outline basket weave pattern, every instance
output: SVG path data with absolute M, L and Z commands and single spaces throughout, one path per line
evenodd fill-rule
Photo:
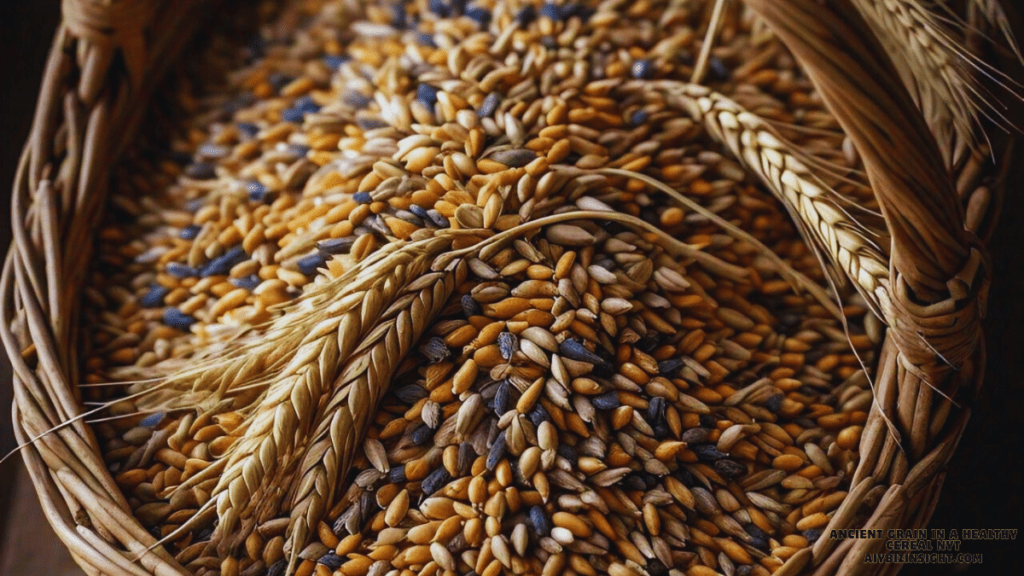
M 135 519 L 107 469 L 89 426 L 80 420 L 49 435 L 44 432 L 82 413 L 77 390 L 77 308 L 93 232 L 104 205 L 107 176 L 142 118 L 148 94 L 163 70 L 182 49 L 198 20 L 193 13 L 200 3 L 159 0 L 63 0 L 64 22 L 57 31 L 42 85 L 33 130 L 21 159 L 12 195 L 14 244 L 0 277 L 0 335 L 14 367 L 15 429 L 20 442 L 34 441 L 22 452 L 50 523 L 87 574 L 144 575 L 188 574 L 161 546 Z M 947 464 L 968 421 L 970 410 L 950 401 L 959 394 L 971 395 L 981 383 L 985 358 L 981 329 L 989 272 L 977 222 L 987 221 L 985 211 L 971 206 L 973 191 L 957 191 L 925 122 L 880 46 L 866 43 L 865 23 L 838 17 L 842 2 L 830 2 L 827 8 L 811 0 L 746 0 L 794 52 L 832 110 L 845 109 L 855 120 L 842 126 L 860 150 L 892 238 L 889 284 L 876 293 L 888 328 L 875 375 L 875 401 L 860 444 L 860 459 L 849 493 L 828 528 L 917 528 L 926 525 L 937 501 Z M 779 574 L 892 574 L 899 566 L 863 565 L 860 559 L 881 547 L 881 540 L 832 540 L 827 535 L 789 560 Z M 871 108 L 855 109 L 853 94 L 886 93 L 890 98 L 874 102 L 878 109 L 899 110 L 905 124 L 876 126 Z M 822 24 L 814 34 L 788 29 L 778 15 L 784 10 L 808 12 Z M 873 53 L 871 60 L 849 58 L 841 70 L 819 39 L 824 37 L 855 54 Z M 910 161 L 924 163 L 932 181 L 908 181 L 898 164 Z M 882 132 L 890 150 L 869 150 L 878 140 L 868 135 Z M 856 78 L 877 78 L 878 86 L 863 86 Z M 914 149 L 911 160 L 893 152 Z M 975 170 L 977 161 L 961 170 Z

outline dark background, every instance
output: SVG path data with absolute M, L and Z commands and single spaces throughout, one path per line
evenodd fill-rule
M 994 268 L 988 327 L 989 368 L 987 378 L 966 432 L 948 468 L 944 491 L 930 528 L 1022 528 L 1021 492 L 1024 487 L 1024 471 L 1021 466 L 1021 425 L 1024 418 L 1024 303 L 1024 204 L 1020 190 L 1024 177 L 1024 140 L 1018 144 L 1017 160 L 1010 178 L 1001 226 L 992 247 Z M 0 2 L 0 187 L 0 246 L 9 246 L 9 192 L 21 150 L 31 126 L 34 105 L 45 60 L 59 17 L 58 0 L 4 1 Z M 983 553 L 984 563 L 978 566 L 906 566 L 901 573 L 907 576 L 1013 573 L 1020 565 L 1015 542 L 963 542 L 961 551 Z M 0 453 L 6 454 L 15 444 L 10 426 L 11 385 L 6 356 L 0 353 Z M 0 538 L 5 534 L 2 519 L 9 516 L 12 481 L 21 459 L 15 457 L 0 465 L 0 525 Z M 9 529 L 17 530 L 30 519 L 8 518 Z M 1012 0 L 1013 18 L 1019 25 L 1020 9 Z

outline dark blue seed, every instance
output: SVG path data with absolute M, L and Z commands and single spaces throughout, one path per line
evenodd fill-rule
M 390 483 L 396 483 L 394 484 L 402 483 L 406 481 L 405 464 L 391 467 L 387 474 L 387 478 Z
M 176 262 L 167 263 L 166 271 L 169 275 L 180 278 L 192 277 L 200 274 L 195 268 Z
M 198 180 L 207 180 L 216 178 L 216 170 L 213 164 L 206 162 L 197 162 L 188 166 L 185 171 L 185 175 L 190 178 Z
M 750 544 L 756 548 L 767 551 L 769 546 L 769 535 L 754 524 L 750 523 L 743 526 L 744 529 L 751 538 Z
M 286 122 L 296 123 L 300 123 L 302 120 L 304 115 L 302 111 L 295 108 L 288 108 L 282 112 L 282 120 Z
M 419 84 L 417 91 L 417 100 L 424 105 L 427 109 L 432 111 L 437 101 L 437 95 L 439 91 L 439 88 L 426 84 Z
M 464 315 L 468 317 L 474 316 L 482 314 L 481 308 L 474 298 L 471 295 L 467 294 L 462 296 L 460 301 Z
M 785 313 L 780 316 L 778 321 L 776 330 L 780 333 L 787 333 L 801 325 L 803 320 L 800 315 L 792 313 Z
M 531 422 L 536 426 L 538 426 L 542 423 L 550 420 L 550 416 L 546 409 L 541 404 L 537 403 L 530 411 L 528 415 Z
M 659 482 L 657 476 L 649 472 L 645 471 L 641 471 L 637 473 L 644 483 L 645 483 L 646 489 L 650 490 L 657 486 Z
M 153 284 L 147 293 L 139 299 L 139 304 L 146 308 L 161 306 L 163 303 L 164 297 L 168 294 L 169 289 L 158 284 Z
M 361 117 L 356 120 L 357 125 L 363 130 L 366 131 L 388 127 L 390 124 L 379 118 L 373 118 Z
M 661 361 L 658 364 L 658 369 L 660 374 L 666 376 L 674 374 L 684 363 L 681 358 L 674 358 Z
M 285 572 L 288 568 L 287 559 L 281 559 L 270 566 L 267 572 L 267 576 L 284 576 Z
M 534 506 L 530 508 L 529 516 L 531 521 L 537 534 L 540 536 L 547 536 L 550 532 L 552 528 L 551 522 L 543 508 L 540 506 Z
M 485 98 L 477 112 L 480 118 L 491 116 L 497 108 L 500 102 L 500 95 L 496 92 L 490 92 Z
M 709 435 L 709 431 L 703 428 L 692 428 L 683 432 L 681 439 L 684 442 L 688 444 L 701 444 L 706 443 Z
M 325 266 L 326 260 L 322 254 L 318 252 L 300 259 L 297 263 L 298 268 L 301 273 L 307 276 L 314 276 L 318 274 L 318 269 Z
M 655 396 L 650 401 L 646 413 L 646 419 L 650 424 L 654 425 L 663 424 L 665 417 L 666 402 L 663 397 Z
M 509 361 L 513 356 L 518 348 L 518 342 L 516 336 L 508 332 L 501 332 L 498 337 L 499 352 L 504 360 Z
M 629 121 L 630 125 L 634 127 L 643 125 L 647 121 L 648 117 L 648 113 L 642 110 L 638 110 L 631 115 Z
M 675 477 L 687 487 L 694 487 L 697 483 L 695 476 L 688 470 L 684 468 L 678 468 L 675 473 Z
M 719 460 L 726 457 L 727 455 L 718 450 L 716 446 L 711 444 L 702 444 L 694 446 L 690 446 L 690 448 L 696 455 L 699 461 L 708 462 Z
M 648 59 L 635 61 L 631 69 L 633 77 L 639 79 L 648 79 L 653 75 L 654 69 L 652 64 Z
M 593 10 L 579 3 L 569 3 L 562 6 L 560 10 L 561 16 L 564 21 L 574 16 L 578 16 L 583 22 L 586 22 L 592 14 Z
M 464 476 L 470 472 L 473 462 L 477 456 L 471 443 L 467 442 L 461 442 L 458 451 L 457 465 L 458 471 L 460 476 Z
M 536 17 L 536 13 L 532 5 L 527 5 L 518 11 L 515 17 L 515 20 L 518 26 L 525 27 L 532 23 Z
M 446 486 L 451 480 L 451 476 L 444 467 L 440 467 L 427 476 L 421 483 L 421 489 L 424 495 L 428 496 L 432 495 Z
M 403 402 L 408 404 L 412 404 L 425 397 L 429 394 L 428 391 L 421 386 L 416 384 L 409 385 L 403 386 L 395 390 L 396 397 Z
M 559 351 L 562 356 L 578 361 L 594 364 L 599 364 L 605 362 L 602 358 L 585 347 L 579 340 L 573 339 L 565 339 L 559 346 Z
M 568 444 L 559 444 L 556 450 L 557 454 L 565 459 L 571 463 L 575 464 L 577 457 L 577 453 L 575 447 Z
M 490 447 L 486 461 L 486 466 L 487 470 L 492 471 L 504 456 L 507 448 L 505 432 L 503 430 L 497 437 L 494 442 Z
M 246 122 L 240 122 L 236 123 L 236 127 L 243 138 L 247 140 L 254 138 L 258 134 L 260 130 L 258 126 L 254 124 Z
M 717 427 L 717 419 L 713 415 L 707 414 L 702 414 L 698 416 L 699 421 L 699 425 L 703 428 L 707 428 L 711 429 Z
M 730 75 L 730 72 L 723 62 L 718 57 L 711 57 L 708 61 L 709 66 L 708 69 L 711 79 L 719 81 L 724 81 L 728 79 Z
M 363 191 L 365 192 L 358 192 L 353 195 L 353 199 L 358 203 L 363 204 L 369 204 L 373 202 L 373 199 L 370 193 Z
M 195 317 L 185 314 L 176 308 L 168 308 L 164 314 L 164 323 L 170 327 L 187 332 L 191 326 L 198 321 Z
M 361 93 L 354 91 L 348 91 L 343 98 L 343 102 L 348 105 L 358 109 L 363 108 L 370 104 L 373 100 L 369 97 Z
M 422 219 L 424 218 L 428 218 L 428 211 L 424 208 L 418 205 L 414 204 L 409 206 L 409 210 L 411 213 Z
M 160 412 L 147 415 L 139 424 L 140 426 L 148 428 L 153 428 L 159 424 L 165 417 L 165 413 Z
M 783 402 L 786 396 L 779 394 L 769 397 L 764 403 L 765 408 L 774 413 L 778 413 L 781 408 Z
M 299 158 L 305 157 L 310 150 L 311 147 L 300 144 L 291 144 L 287 147 L 289 151 L 294 157 Z
M 334 551 L 330 551 L 320 557 L 317 561 L 318 564 L 322 564 L 332 570 L 337 570 L 345 561 L 344 557 L 338 556 Z
M 467 4 L 467 0 L 450 0 L 451 9 L 453 14 L 460 14 L 464 13 Z
M 440 337 L 434 336 L 420 347 L 420 352 L 427 358 L 430 363 L 436 363 L 441 361 L 448 357 L 450 352 L 447 346 Z
M 808 540 L 810 544 L 814 544 L 823 535 L 824 529 L 822 528 L 812 528 L 807 530 L 803 531 L 803 536 Z
M 557 21 L 562 19 L 562 13 L 559 7 L 552 3 L 548 2 L 541 7 L 540 14 L 542 17 L 546 17 L 552 20 Z
M 351 59 L 345 56 L 329 55 L 324 56 L 324 63 L 332 70 L 337 70 L 345 63 Z
M 432 34 L 426 33 L 421 33 L 417 35 L 417 42 L 421 45 L 433 48 L 437 48 L 437 45 Z
M 448 218 L 444 216 L 434 209 L 430 209 L 432 210 L 428 210 L 427 214 L 431 222 L 432 222 L 439 228 L 449 228 L 451 224 Z
M 262 281 L 256 273 L 239 278 L 233 278 L 228 281 L 234 286 L 248 290 L 254 290 Z
M 294 78 L 293 77 L 278 73 L 273 73 L 268 77 L 268 81 L 272 86 L 275 90 L 279 90 L 291 82 Z
M 737 478 L 747 474 L 747 467 L 743 464 L 730 459 L 723 459 L 715 462 L 714 467 L 719 474 L 725 478 Z
M 452 10 L 450 3 L 445 0 L 429 0 L 429 10 L 441 17 L 445 17 L 449 16 Z
M 234 266 L 248 259 L 248 256 L 242 247 L 236 246 L 223 254 L 213 259 L 199 269 L 199 274 L 204 277 L 220 275 L 227 275 Z
M 491 12 L 485 8 L 477 7 L 472 7 L 466 11 L 465 15 L 478 23 L 482 28 L 486 28 L 489 24 L 491 20 Z
M 753 566 L 746 564 L 742 564 L 737 566 L 735 572 L 735 576 L 750 576 L 753 572 Z
M 602 410 L 613 410 L 617 408 L 621 405 L 619 399 L 617 391 L 612 390 L 594 397 L 591 400 L 592 405 L 597 409 Z
M 345 237 L 341 238 L 336 238 L 323 241 L 318 244 L 318 250 L 327 255 L 344 254 L 349 253 L 356 239 L 353 237 Z
M 434 432 L 427 424 L 421 423 L 414 428 L 410 435 L 410 439 L 415 446 L 423 446 L 432 440 Z
M 391 6 L 392 20 L 392 25 L 397 28 L 401 29 L 406 27 L 408 23 L 407 18 L 407 12 L 403 2 L 397 2 Z
M 314 101 L 312 97 L 307 95 L 299 98 L 294 102 L 293 107 L 298 110 L 304 113 L 315 113 L 321 111 L 321 106 Z
M 186 240 L 192 240 L 196 238 L 201 230 L 201 227 L 197 225 L 191 225 L 181 230 L 179 234 L 179 238 Z
M 267 191 L 266 187 L 262 184 L 256 181 L 250 181 L 246 183 L 246 187 L 250 200 L 257 202 L 262 202 L 265 198 Z
M 493 407 L 497 415 L 500 416 L 508 410 L 508 406 L 511 399 L 511 387 L 507 380 L 504 380 L 499 383 L 493 400 Z

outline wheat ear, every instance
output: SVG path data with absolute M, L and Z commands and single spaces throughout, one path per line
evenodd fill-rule
M 797 147 L 783 139 L 766 121 L 742 108 L 739 104 L 703 86 L 662 81 L 656 87 L 665 90 L 671 103 L 688 111 L 694 120 L 703 124 L 714 139 L 729 149 L 746 167 L 757 175 L 793 214 L 810 244 L 824 250 L 855 286 L 881 318 L 887 318 L 889 272 L 888 258 L 872 237 L 885 236 L 883 231 L 867 229 L 846 212 L 836 194 L 798 158 Z

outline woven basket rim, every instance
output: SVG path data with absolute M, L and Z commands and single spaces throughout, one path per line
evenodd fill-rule
M 80 414 L 74 341 L 78 292 L 84 278 L 86 259 L 65 257 L 85 244 L 104 203 L 102 178 L 139 125 L 144 101 L 160 72 L 179 54 L 201 19 L 194 15 L 203 2 L 178 3 L 168 0 L 63 0 L 64 20 L 56 34 L 44 76 L 32 132 L 22 154 L 12 196 L 14 242 L 0 275 L 0 336 L 14 368 L 14 428 L 19 443 L 28 443 L 46 429 Z M 908 338 L 895 338 L 890 328 L 881 347 L 875 383 L 875 402 L 861 441 L 861 457 L 846 498 L 828 527 L 842 524 L 867 509 L 873 512 L 864 526 L 876 528 L 923 526 L 932 514 L 942 482 L 942 469 L 949 460 L 970 417 L 970 408 L 952 407 L 933 434 L 933 393 L 918 365 L 901 360 Z M 154 546 L 156 541 L 135 519 L 103 461 L 90 427 L 80 420 L 30 444 L 22 453 L 48 521 L 86 573 L 141 576 L 189 575 L 165 549 Z M 858 574 L 895 572 L 892 567 L 862 565 L 856 560 L 882 543 L 870 540 L 834 540 L 826 536 L 794 555 L 777 574 Z M 963 239 L 965 250 L 978 252 L 984 266 L 984 243 L 964 233 L 964 201 L 954 196 L 933 217 L 910 223 L 942 229 Z M 984 343 L 980 340 L 961 370 L 942 373 L 957 387 L 976 392 L 984 372 Z M 902 448 L 891 434 L 879 408 L 912 433 Z M 990 190 L 997 200 L 988 203 L 989 221 L 995 221 L 1001 187 Z M 794 5 L 828 11 L 811 0 L 787 0 Z M 893 298 L 904 308 L 916 304 L 908 292 Z M 756 8 L 768 9 L 779 0 L 748 0 Z M 39 362 L 31 367 L 23 354 L 31 348 Z M 54 149 L 67 150 L 66 156 L 55 157 Z M 972 289 L 970 299 L 984 296 Z M 915 457 L 910 462 L 903 448 Z

